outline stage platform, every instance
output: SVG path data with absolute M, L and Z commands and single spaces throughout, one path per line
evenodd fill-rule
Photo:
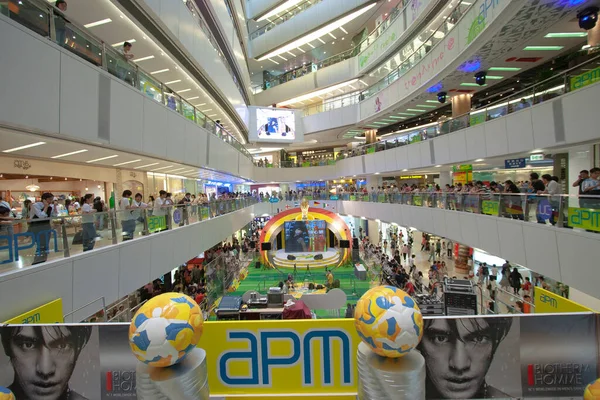
M 328 251 L 322 252 L 289 253 L 287 253 L 283 250 L 277 250 L 273 257 L 273 263 L 278 268 L 293 269 L 295 263 L 298 270 L 306 269 L 306 266 L 309 265 L 311 269 L 315 268 L 336 267 L 340 260 L 340 254 L 337 249 L 329 249 Z M 315 260 L 314 257 L 319 254 L 323 254 L 323 259 Z M 294 260 L 288 260 L 289 254 L 297 259 Z

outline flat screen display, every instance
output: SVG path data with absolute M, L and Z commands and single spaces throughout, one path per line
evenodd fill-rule
M 325 251 L 327 226 L 326 222 L 322 220 L 315 220 L 313 221 L 289 221 L 284 223 L 285 237 L 285 253 L 320 252 Z
M 294 141 L 296 137 L 295 128 L 295 110 L 260 108 L 256 110 L 257 116 L 257 132 L 258 138 L 264 140 L 269 139 Z

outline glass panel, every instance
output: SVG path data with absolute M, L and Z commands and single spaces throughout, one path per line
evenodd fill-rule
M 10 0 L 1 2 L 0 7 L 1 13 L 8 16 L 11 19 L 45 37 L 50 37 L 50 14 L 49 10 L 43 10 L 38 7 L 32 2 L 28 0 Z
M 113 49 L 106 48 L 106 58 L 107 68 L 109 72 L 113 75 L 126 82 L 135 87 L 136 67 L 128 62 L 122 55 Z
M 141 71 L 139 73 L 139 89 L 148 97 L 158 102 L 162 102 L 161 83 L 160 83 Z
M 182 104 L 183 114 L 186 119 L 193 121 L 195 121 L 195 118 L 194 107 L 185 101 L 182 101 Z
M 165 101 L 165 105 L 172 110 L 181 113 L 181 100 L 179 96 L 174 93 L 174 92 L 167 88 L 165 88 L 164 91 Z
M 90 35 L 76 27 L 69 22 L 57 16 L 55 19 L 56 41 L 66 49 L 76 54 L 91 63 L 98 66 L 102 65 L 102 44 L 98 41 L 92 38 Z M 129 79 L 135 79 L 135 72 L 131 78 Z

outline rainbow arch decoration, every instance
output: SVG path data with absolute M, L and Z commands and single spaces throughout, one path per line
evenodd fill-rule
M 350 230 L 346 223 L 338 214 L 325 209 L 309 207 L 308 214 L 308 220 L 323 220 L 327 223 L 327 227 L 334 233 L 339 240 L 349 240 L 352 245 L 352 238 Z M 302 220 L 302 212 L 300 207 L 281 212 L 271 218 L 264 228 L 260 237 L 260 243 L 267 242 L 272 242 L 279 233 L 283 230 L 285 222 L 292 221 Z M 350 256 L 350 249 L 340 249 L 341 252 L 338 265 L 342 265 Z M 267 251 L 260 251 L 264 263 L 269 266 L 274 266 L 268 256 Z

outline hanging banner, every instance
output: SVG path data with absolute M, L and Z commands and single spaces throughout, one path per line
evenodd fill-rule
M 63 323 L 63 312 L 62 299 L 59 298 L 13 318 L 4 322 L 4 324 L 46 324 Z
M 600 210 L 595 209 L 579 208 L 575 208 L 569 207 L 568 214 L 568 224 L 570 227 L 583 229 L 593 231 L 600 232 Z
M 535 287 L 534 292 L 534 297 L 535 313 L 561 313 L 584 312 L 594 312 L 594 310 L 547 290 L 540 287 Z

